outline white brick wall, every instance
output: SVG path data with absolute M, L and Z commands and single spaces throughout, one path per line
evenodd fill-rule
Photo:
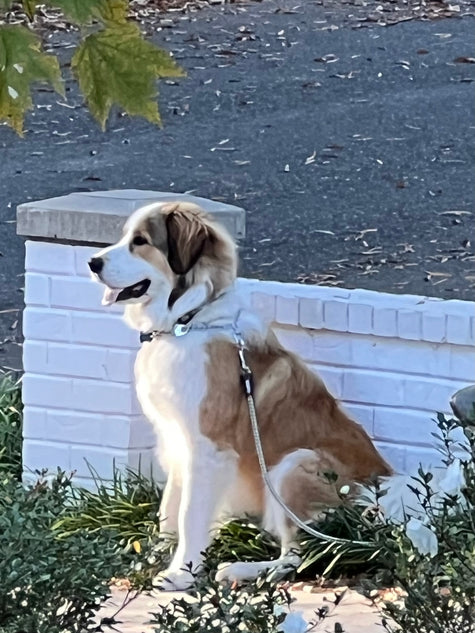
M 449 412 L 449 399 L 454 391 L 474 381 L 475 355 L 474 327 L 475 304 L 336 288 L 240 280 L 240 284 L 251 294 L 254 308 L 272 324 L 280 340 L 289 348 L 300 354 L 310 366 L 322 376 L 329 388 L 345 407 L 368 431 L 396 469 L 406 471 L 417 466 L 419 461 L 436 463 L 439 458 L 432 445 L 432 419 L 436 410 Z M 24 448 L 25 478 L 33 470 L 41 468 L 75 470 L 78 483 L 90 482 L 88 462 L 100 476 L 110 476 L 113 462 L 120 466 L 140 467 L 148 473 L 153 460 L 154 436 L 150 426 L 140 413 L 133 384 L 133 364 L 139 337 L 122 322 L 120 306 L 106 309 L 101 307 L 101 288 L 89 279 L 86 263 L 96 248 L 28 241 L 26 247 L 24 378 L 23 397 L 25 405 Z

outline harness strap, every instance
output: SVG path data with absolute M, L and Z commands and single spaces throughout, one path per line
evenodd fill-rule
M 250 420 L 259 464 L 264 481 L 270 492 L 287 515 L 297 526 L 310 535 L 327 542 L 344 543 L 350 543 L 360 545 L 371 545 L 366 541 L 360 541 L 340 538 L 325 534 L 309 526 L 305 523 L 287 506 L 282 498 L 275 488 L 269 476 L 261 441 L 253 392 L 253 388 L 252 371 L 246 362 L 245 353 L 245 343 L 241 335 L 235 330 L 234 334 L 236 343 L 238 348 L 238 352 L 241 368 L 241 377 L 248 406 Z

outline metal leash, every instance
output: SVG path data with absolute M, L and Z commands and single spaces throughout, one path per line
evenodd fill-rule
M 238 352 L 241 369 L 241 376 L 248 406 L 252 430 L 259 464 L 264 481 L 272 495 L 287 515 L 297 526 L 310 535 L 325 541 L 346 544 L 350 543 L 360 545 L 371 545 L 366 541 L 362 541 L 340 538 L 325 534 L 315 529 L 310 527 L 299 518 L 286 504 L 271 482 L 266 464 L 259 430 L 254 398 L 253 393 L 253 378 L 252 371 L 246 362 L 245 353 L 246 346 L 244 340 L 236 327 L 233 327 L 234 337 L 238 348 Z

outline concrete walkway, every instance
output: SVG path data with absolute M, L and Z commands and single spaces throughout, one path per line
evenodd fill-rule
M 382 629 L 381 620 L 381 615 L 371 602 L 352 589 L 339 588 L 335 589 L 324 589 L 307 586 L 302 589 L 300 584 L 290 588 L 291 594 L 296 601 L 293 605 L 293 611 L 302 612 L 306 620 L 310 621 L 315 619 L 315 611 L 323 607 L 327 607 L 329 611 L 328 615 L 315 630 L 324 633 L 333 633 L 338 630 L 347 633 L 381 633 Z M 182 597 L 186 594 L 176 592 L 151 595 L 145 593 L 138 596 L 127 605 L 116 617 L 117 623 L 113 624 L 113 630 L 120 633 L 155 633 L 154 626 L 149 623 L 149 612 L 156 610 L 157 604 L 165 604 L 174 598 Z M 100 617 L 104 618 L 112 617 L 123 603 L 126 592 L 113 587 L 112 597 L 101 610 Z M 338 604 L 334 606 L 336 595 L 345 593 Z M 108 627 L 103 625 L 104 631 L 108 631 Z

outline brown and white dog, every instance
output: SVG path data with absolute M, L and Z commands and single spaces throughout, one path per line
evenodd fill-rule
M 153 333 L 138 353 L 135 371 L 138 397 L 144 412 L 159 434 L 159 457 L 168 477 L 161 508 L 161 531 L 178 534 L 178 546 L 170 566 L 157 577 L 157 583 L 168 589 L 186 589 L 193 581 L 187 568 L 197 568 L 210 541 L 213 522 L 224 515 L 260 515 L 264 526 L 281 540 L 281 558 L 261 563 L 243 562 L 221 565 L 217 578 L 235 580 L 254 577 L 262 570 L 299 563 L 295 548 L 295 529 L 264 484 L 258 463 L 247 407 L 240 379 L 240 367 L 233 329 L 238 329 L 247 344 L 246 358 L 254 376 L 255 399 L 262 442 L 272 484 L 290 508 L 304 520 L 310 519 L 316 508 L 339 503 L 338 489 L 392 472 L 360 425 L 347 417 L 317 375 L 311 372 L 298 357 L 282 348 L 266 325 L 246 306 L 246 301 L 235 284 L 237 261 L 236 247 L 226 230 L 196 206 L 187 202 L 153 204 L 136 211 L 126 222 L 122 239 L 91 258 L 89 265 L 95 277 L 106 286 L 103 303 L 125 302 L 125 319 L 130 326 L 142 332 Z M 175 324 L 188 318 L 189 332 L 180 337 L 173 334 Z M 322 475 L 329 472 L 338 474 L 336 488 Z

